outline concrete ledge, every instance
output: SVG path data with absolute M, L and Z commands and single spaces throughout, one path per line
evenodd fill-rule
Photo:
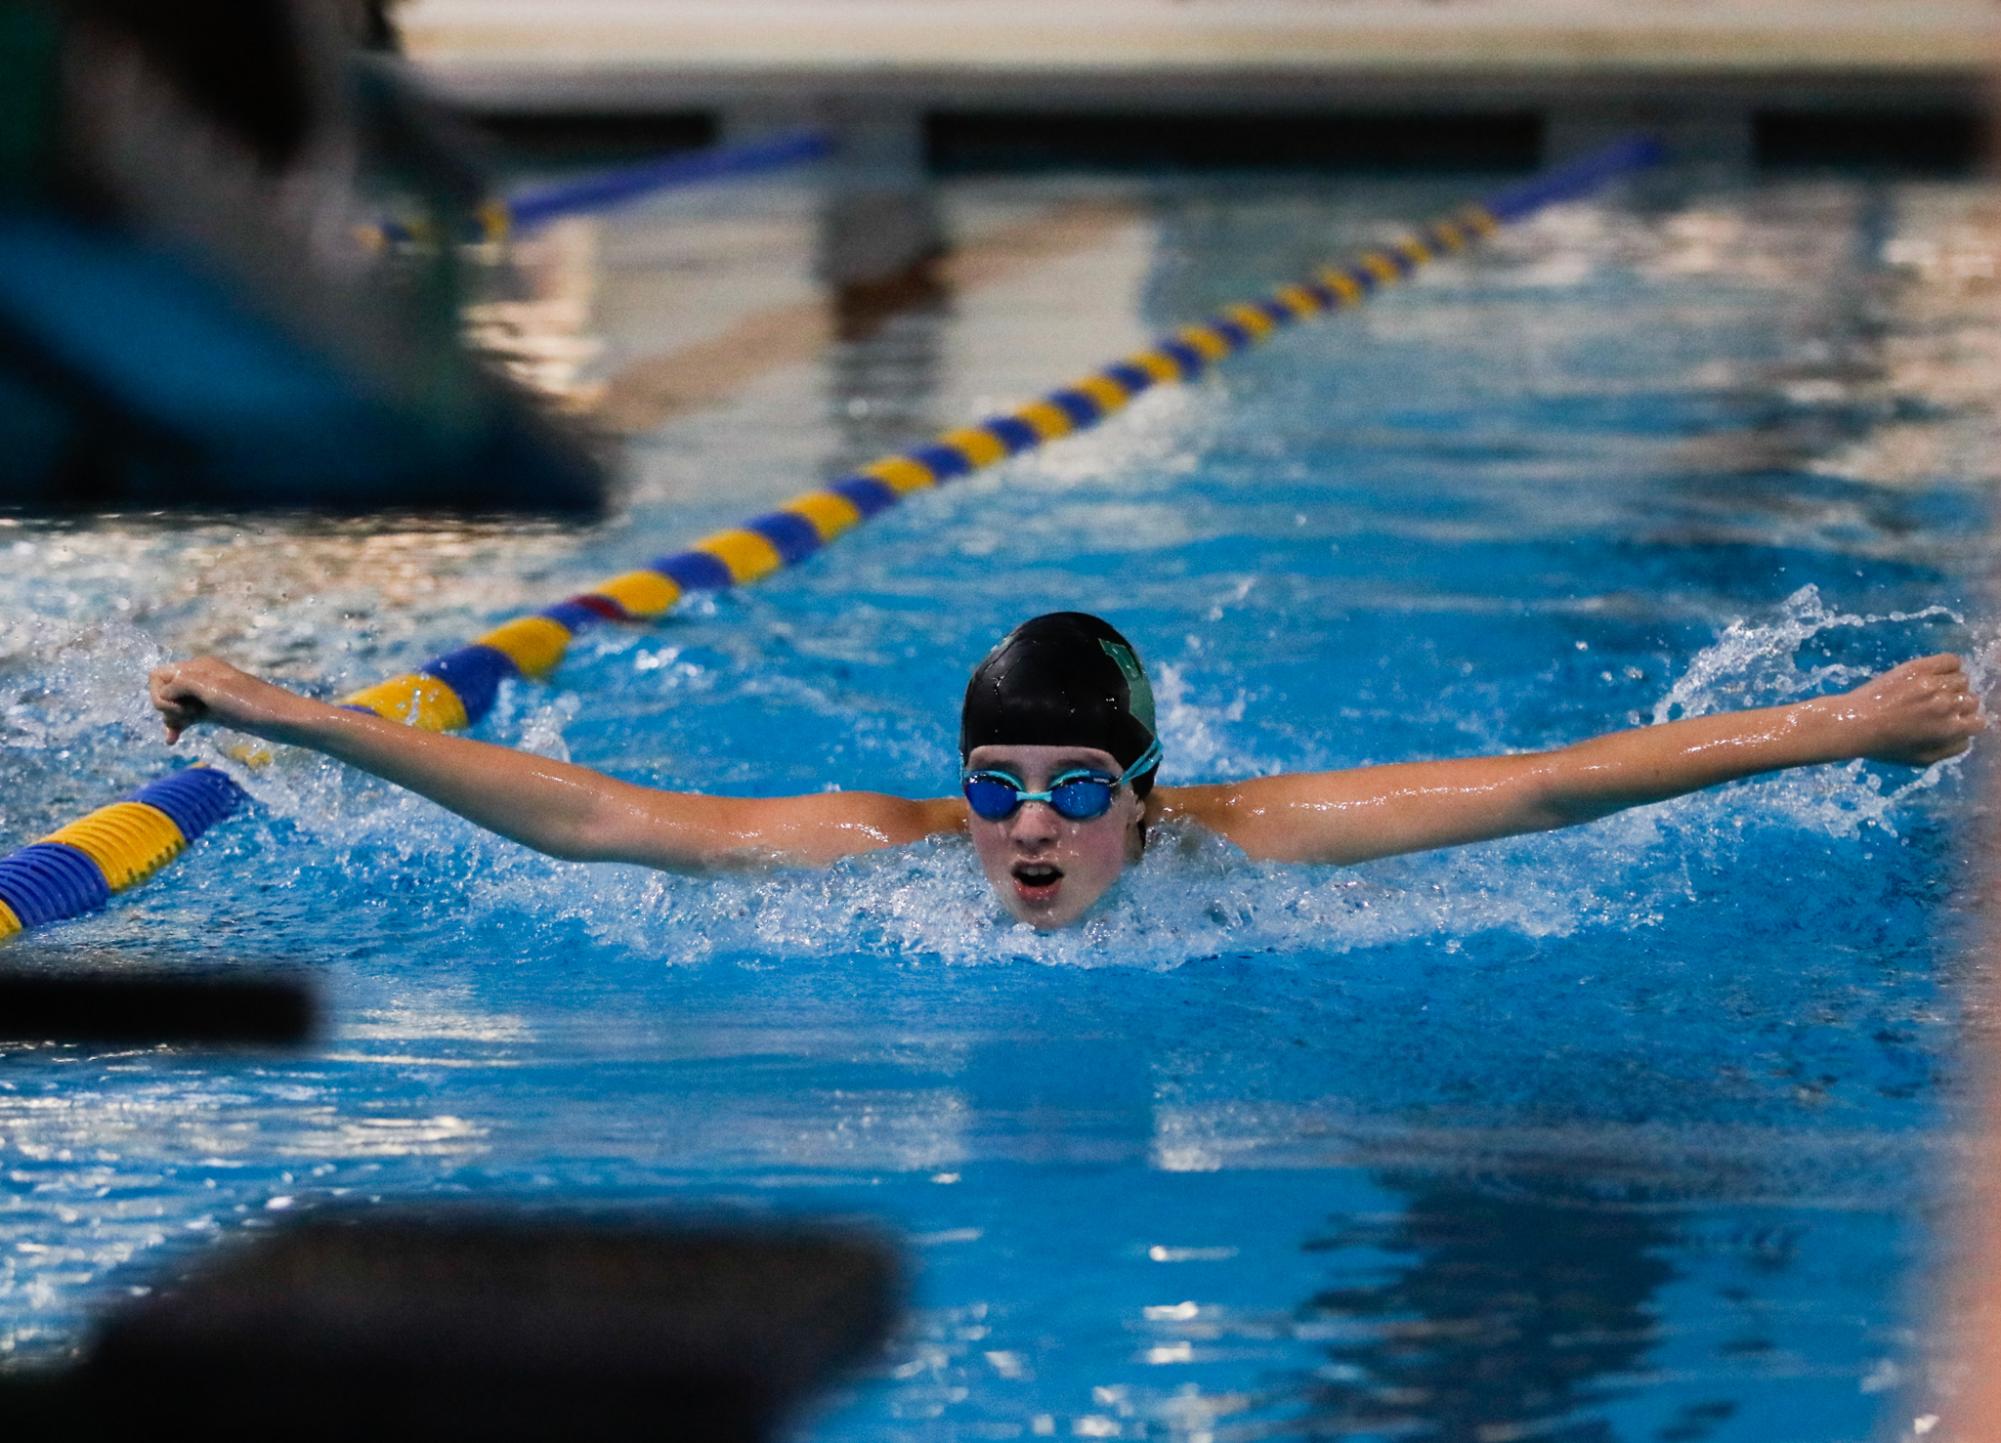
M 606 64 L 578 69 L 534 65 L 453 62 L 424 66 L 425 83 L 439 98 L 476 113 L 519 116 L 759 110 L 783 115 L 789 123 L 829 112 L 871 115 L 933 111 L 1030 111 L 1048 114 L 1122 112 L 1228 113 L 1343 112 L 1448 114 L 1516 109 L 1547 110 L 1575 102 L 1641 102 L 1651 106 L 1717 104 L 1749 109 L 1832 109 L 1893 112 L 1932 107 L 1986 109 L 1994 92 L 1978 72 L 1847 72 L 1807 76 L 1781 70 L 1705 75 L 1682 72 L 1578 72 L 1538 77 L 1470 70 L 1445 78 L 1419 72 L 1348 71 L 1332 76 L 1255 70 L 1213 70 L 1191 77 L 1120 73 L 985 72 L 976 76 L 947 70 L 807 73 L 772 69 L 724 74 L 681 67 Z
M 1742 169 L 1758 157 L 1760 125 L 1769 117 L 1821 116 L 1850 125 L 1960 115 L 1969 127 L 1992 106 L 1990 67 L 2001 55 L 2001 7 L 1987 0 L 1684 0 L 1665 7 L 1614 0 L 1098 0 L 614 0 L 414 0 L 402 13 L 408 51 L 443 98 L 483 115 L 636 117 L 706 111 L 733 132 L 760 115 L 831 126 L 841 137 L 900 130 L 914 152 L 927 118 L 975 115 L 1114 120 L 1144 116 L 1239 117 L 1310 126 L 1317 117 L 1532 121 L 1544 161 L 1559 160 L 1635 127 L 1663 134 L 1681 159 Z
M 1946 90 L 1976 95 L 2001 44 L 1996 7 L 1984 0 L 1775 0 L 1760 5 L 1684 0 L 1670 8 L 1607 0 L 1350 0 L 1267 0 L 1260 4 L 1165 0 L 1107 0 L 1088 6 L 1042 0 L 681 0 L 667 5 L 635 0 L 417 0 L 402 13 L 408 51 L 449 95 L 489 108 L 656 105 L 664 95 L 694 106 L 805 90 L 931 104 L 1010 98 L 1039 105 L 1113 97 L 1238 106 L 1417 94 L 1437 109 L 1443 84 L 1489 97 L 1638 83 L 1651 87 L 1782 85 L 1796 93 L 1829 85 L 1847 92 Z

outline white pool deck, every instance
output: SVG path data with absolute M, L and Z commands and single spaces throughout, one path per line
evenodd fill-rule
M 1221 107 L 1392 102 L 1435 108 L 1557 93 L 1781 86 L 1788 97 L 1903 102 L 1930 94 L 1977 97 L 2001 48 L 2001 7 L 1992 0 L 1091 0 L 412 0 L 399 12 L 409 52 L 444 91 L 477 106 L 526 110 L 584 107 L 615 109 L 811 96 L 870 97 L 919 105 L 990 103 L 1095 106 L 1127 98 Z

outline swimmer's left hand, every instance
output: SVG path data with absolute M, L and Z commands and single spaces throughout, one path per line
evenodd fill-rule
M 1959 657 L 1948 653 L 1919 658 L 1905 663 L 1840 696 L 1828 698 L 1840 723 L 1850 730 L 1850 754 L 1871 760 L 1923 767 L 1967 751 L 1973 736 L 1989 726 Z
M 156 668 L 149 674 L 149 695 L 164 722 L 168 745 L 173 745 L 182 733 L 196 724 L 209 723 L 231 727 L 274 740 L 287 740 L 282 728 L 324 709 L 214 657 L 201 657 Z

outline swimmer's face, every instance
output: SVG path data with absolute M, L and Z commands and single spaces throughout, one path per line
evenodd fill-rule
M 1127 786 L 1121 786 L 1104 816 L 1082 821 L 1066 819 L 1044 802 L 1026 802 L 1006 819 L 989 822 L 968 810 L 968 827 L 984 873 L 1009 913 L 1038 929 L 1057 929 L 1077 921 L 1117 880 L 1128 863 L 1138 858 L 1145 803 Z M 1047 790 L 1052 777 L 1083 767 L 1117 777 L 1124 769 L 1107 751 L 1074 747 L 987 745 L 975 748 L 966 760 L 969 768 L 1007 771 L 1032 792 Z

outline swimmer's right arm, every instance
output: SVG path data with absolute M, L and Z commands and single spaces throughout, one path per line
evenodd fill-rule
M 814 865 L 963 828 L 963 808 L 956 799 L 917 801 L 869 792 L 834 792 L 775 798 L 716 797 L 644 787 L 572 764 L 461 737 L 430 732 L 299 696 L 211 657 L 158 667 L 150 676 L 150 697 L 164 720 L 170 745 L 191 725 L 206 722 L 230 727 L 272 742 L 312 749 L 407 788 L 502 836 L 565 860 L 626 862 L 672 870 L 704 870 L 763 865 Z
M 1712 714 L 1619 731 L 1548 751 L 1383 765 L 1333 772 L 1282 774 L 1240 782 L 1160 790 L 1157 806 L 1162 816 L 1185 815 L 1219 832 L 1260 859 L 1346 863 L 1574 825 L 1716 785 L 1769 772 L 1859 758 L 1920 767 L 1960 754 L 1988 724 L 1958 656 L 1940 654 L 1909 661 L 1847 692 L 1774 707 Z

